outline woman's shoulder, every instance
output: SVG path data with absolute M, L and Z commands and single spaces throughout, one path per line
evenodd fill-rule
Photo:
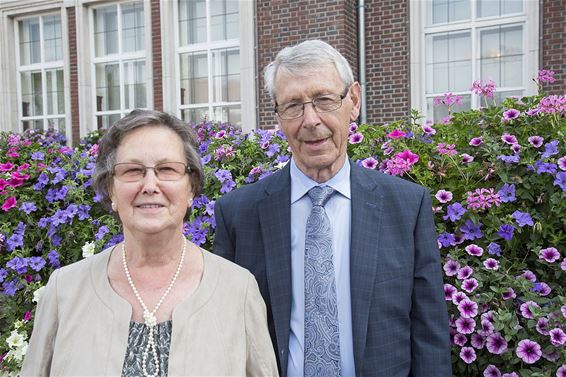
M 222 281 L 229 281 L 232 283 L 238 282 L 247 283 L 249 279 L 253 276 L 248 270 L 240 266 L 235 263 L 213 253 L 209 251 L 202 249 L 203 256 L 205 264 L 205 270 L 208 269 L 215 272 L 219 276 Z
M 64 280 L 62 281 L 72 280 L 73 284 L 76 284 L 78 280 L 86 278 L 89 276 L 88 272 L 93 268 L 99 268 L 104 269 L 107 264 L 109 256 L 112 250 L 112 246 L 101 252 L 85 258 L 81 260 L 62 267 L 55 271 L 57 276 L 58 281 Z

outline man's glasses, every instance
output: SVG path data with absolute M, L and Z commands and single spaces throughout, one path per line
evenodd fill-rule
M 191 171 L 189 166 L 187 164 L 180 162 L 165 162 L 157 164 L 153 167 L 144 165 L 139 163 L 115 163 L 113 170 L 113 175 L 119 180 L 123 182 L 137 182 L 142 180 L 147 173 L 147 169 L 152 169 L 159 180 L 166 181 L 175 181 L 181 179 L 186 173 Z
M 334 111 L 340 108 L 343 100 L 348 92 L 349 88 L 346 88 L 345 93 L 341 95 L 337 94 L 326 94 L 314 98 L 310 101 L 304 102 L 291 102 L 275 106 L 274 111 L 281 119 L 288 120 L 298 118 L 304 115 L 304 109 L 306 104 L 312 103 L 315 111 L 319 113 L 325 113 Z

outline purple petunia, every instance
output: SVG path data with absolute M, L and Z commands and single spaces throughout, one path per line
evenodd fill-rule
M 60 267 L 60 264 L 59 255 L 56 250 L 51 250 L 48 254 L 47 256 L 50 266 L 56 268 Z
M 378 162 L 375 158 L 371 157 L 368 157 L 362 161 L 362 165 L 364 168 L 371 169 L 376 169 Z
M 547 335 L 549 334 L 549 330 L 548 328 L 549 322 L 548 318 L 544 317 L 542 317 L 537 320 L 536 329 L 539 334 L 543 335 Z
M 485 377 L 501 377 L 501 373 L 499 369 L 495 366 L 491 364 L 484 370 L 483 375 Z
M 566 192 L 566 172 L 558 172 L 555 177 L 555 179 L 553 183 L 553 185 L 560 187 L 560 189 L 564 192 Z
M 460 269 L 460 264 L 457 260 L 447 259 L 445 264 L 443 268 L 447 276 L 453 276 L 457 274 L 459 269 Z
M 510 145 L 517 144 L 518 142 L 517 137 L 511 134 L 504 134 L 501 136 L 501 140 L 505 143 Z
M 471 335 L 471 343 L 474 348 L 478 349 L 482 349 L 485 347 L 486 341 L 487 338 L 481 334 L 475 333 Z
M 475 329 L 476 323 L 473 318 L 461 317 L 455 321 L 456 328 L 459 333 L 465 334 L 469 334 L 473 333 Z
M 508 224 L 504 224 L 502 225 L 501 225 L 497 233 L 499 236 L 506 240 L 511 240 L 513 237 L 513 233 L 515 229 L 512 225 Z
M 534 224 L 532 219 L 529 213 L 516 210 L 512 215 L 513 219 L 515 219 L 519 227 L 529 226 L 533 226 Z
M 542 146 L 544 142 L 544 139 L 540 136 L 536 135 L 534 136 L 530 136 L 528 139 L 528 141 L 533 147 L 538 148 Z
M 453 295 L 452 300 L 453 304 L 457 305 L 462 301 L 466 299 L 468 299 L 468 297 L 465 293 L 461 292 L 457 292 Z
M 474 161 L 474 157 L 468 154 L 464 153 L 463 153 L 459 155 L 463 159 L 461 160 L 463 164 L 467 164 L 472 162 Z
M 476 355 L 475 350 L 471 347 L 463 347 L 460 352 L 460 357 L 465 363 L 470 364 L 474 361 L 476 360 Z
M 507 349 L 508 344 L 504 338 L 500 333 L 496 332 L 497 333 L 490 334 L 487 338 L 486 342 L 486 346 L 489 352 L 493 354 L 499 355 L 505 352 Z
M 565 345 L 566 343 L 566 333 L 560 328 L 555 328 L 551 330 L 550 329 L 549 333 L 552 345 L 556 346 L 556 347 Z
M 483 248 L 480 247 L 474 244 L 471 244 L 467 246 L 466 245 L 465 249 L 468 254 L 472 256 L 479 256 L 483 255 Z
M 558 377 L 566 377 L 566 364 L 564 365 L 563 365 L 557 370 L 556 375 Z
M 453 196 L 453 194 L 449 191 L 448 191 L 441 189 L 435 194 L 435 198 L 441 203 L 446 203 L 452 200 Z
M 37 272 L 41 270 L 46 264 L 46 262 L 44 258 L 37 256 L 33 256 L 28 259 L 28 266 L 33 270 Z
M 15 281 L 6 281 L 2 283 L 2 287 L 4 292 L 4 295 L 9 296 L 11 297 L 15 295 L 15 294 L 18 289 L 18 287 Z
M 541 154 L 541 158 L 545 159 L 553 155 L 558 154 L 558 140 L 554 140 L 550 142 L 545 144 L 545 151 Z
M 557 162 L 558 166 L 561 170 L 566 171 L 566 156 L 562 156 L 564 157 L 559 158 Z
M 37 211 L 37 207 L 36 207 L 35 203 L 31 202 L 25 202 L 20 205 L 20 210 L 25 213 L 29 215 L 32 212 Z
M 21 274 L 25 273 L 27 270 L 28 264 L 28 260 L 29 259 L 16 256 L 6 263 L 6 267 L 7 267 L 15 271 L 16 273 Z
M 466 279 L 472 275 L 473 273 L 473 269 L 469 266 L 464 266 L 458 270 L 457 278 L 460 280 Z
M 513 288 L 507 288 L 502 294 L 502 296 L 503 300 L 507 300 L 511 299 L 516 298 L 516 294 Z
M 475 137 L 470 140 L 469 145 L 472 146 L 477 147 L 483 144 L 483 140 L 482 137 Z
M 487 250 L 488 248 L 488 253 L 491 255 L 501 256 L 501 248 L 497 243 L 493 242 L 492 242 L 488 245 Z
M 561 258 L 560 254 L 557 249 L 553 247 L 548 247 L 550 248 L 541 249 L 539 253 L 539 259 L 545 260 L 545 261 L 549 263 L 553 263 L 559 259 Z
M 446 247 L 451 246 L 455 239 L 453 234 L 444 232 L 445 233 L 441 233 L 438 237 L 438 241 L 442 247 Z
M 461 301 L 458 305 L 458 309 L 460 313 L 461 317 L 467 318 L 471 318 L 475 317 L 478 313 L 478 304 L 474 301 L 467 299 Z
M 499 261 L 493 258 L 487 258 L 483 263 L 486 269 L 493 270 L 498 270 L 499 268 Z
M 478 286 L 478 283 L 476 279 L 474 278 L 467 278 L 469 279 L 465 279 L 462 283 L 462 289 L 469 293 L 473 292 Z
M 534 315 L 531 308 L 536 308 L 540 309 L 539 305 L 533 301 L 528 301 L 520 305 L 520 312 L 523 317 L 529 319 L 534 319 Z
M 523 360 L 526 364 L 532 364 L 539 360 L 542 354 L 541 348 L 539 344 L 535 342 L 528 339 L 522 339 L 519 343 L 516 349 L 516 355 Z
M 357 144 L 363 141 L 364 137 L 361 133 L 357 133 L 357 132 L 349 136 L 349 140 L 350 144 Z
M 458 202 L 457 202 L 447 206 L 447 215 L 443 216 L 443 219 L 446 220 L 450 219 L 450 221 L 454 222 L 460 219 L 466 211 L 466 209 Z
M 520 113 L 521 112 L 517 110 L 512 108 L 510 109 L 509 109 L 503 113 L 503 121 L 510 121 L 519 117 Z
M 515 185 L 513 184 L 509 184 L 505 183 L 498 192 L 501 202 L 505 203 L 508 202 L 512 202 L 516 200 L 515 193 Z
M 497 159 L 502 161 L 507 164 L 514 164 L 519 163 L 520 159 L 520 156 L 518 155 L 508 156 L 504 155 L 501 155 L 497 156 Z
M 453 298 L 457 291 L 457 290 L 453 285 L 449 284 L 445 283 L 447 284 L 444 284 L 444 288 L 445 300 L 448 301 L 452 301 Z
M 484 225 L 480 222 L 479 221 L 477 225 L 471 220 L 467 220 L 464 225 L 460 228 L 460 231 L 464 234 L 464 238 L 467 240 L 471 240 L 478 239 L 483 237 L 483 232 L 482 234 L 481 227 Z
M 459 346 L 463 346 L 467 343 L 467 339 L 466 335 L 460 333 L 456 333 L 454 336 L 453 340 L 454 344 L 458 345 Z

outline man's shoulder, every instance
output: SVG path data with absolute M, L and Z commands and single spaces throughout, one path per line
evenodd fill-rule
M 357 166 L 352 167 L 354 174 L 351 175 L 357 178 L 358 181 L 375 184 L 382 191 L 402 192 L 412 192 L 421 193 L 427 190 L 425 187 L 397 176 L 389 175 L 379 171 Z

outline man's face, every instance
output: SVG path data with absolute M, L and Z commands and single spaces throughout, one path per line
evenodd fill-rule
M 318 113 L 310 103 L 304 105 L 304 114 L 298 118 L 287 120 L 278 117 L 280 128 L 285 135 L 292 151 L 294 160 L 301 171 L 317 182 L 325 182 L 334 176 L 343 165 L 347 155 L 348 135 L 349 124 L 358 118 L 360 103 L 360 88 L 357 82 L 346 88 L 333 65 L 299 75 L 294 75 L 284 70 L 280 70 L 277 74 L 275 84 L 276 101 L 278 105 L 284 105 L 291 102 L 306 102 L 321 96 L 330 94 L 340 95 L 346 93 L 340 108 L 330 112 Z

